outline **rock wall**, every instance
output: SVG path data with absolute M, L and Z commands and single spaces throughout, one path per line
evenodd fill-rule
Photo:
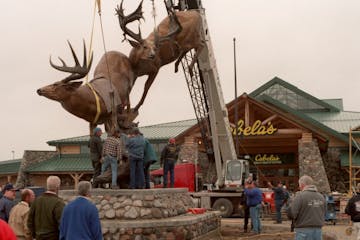
M 35 151 L 25 150 L 24 153 L 21 163 L 19 168 L 18 175 L 15 186 L 17 188 L 22 188 L 26 186 L 30 186 L 33 185 L 26 172 L 25 171 L 26 168 L 31 165 L 34 164 L 38 163 L 51 158 L 52 157 L 58 153 L 55 151 Z
M 349 174 L 346 170 L 341 168 L 340 151 L 338 148 L 329 148 L 327 152 L 323 155 L 323 159 L 324 165 L 326 171 L 330 186 L 331 191 L 336 191 L 342 193 L 347 193 L 349 189 L 348 184 L 347 185 L 343 184 L 349 182 Z
M 310 176 L 314 179 L 316 179 L 315 184 L 317 187 L 319 192 L 326 193 L 330 193 L 330 188 L 327 176 L 321 155 L 318 146 L 317 140 L 311 137 L 304 137 L 298 141 L 299 161 L 299 177 L 306 175 Z
M 125 240 L 140 239 L 144 240 L 177 239 L 193 239 L 209 232 L 220 228 L 220 212 L 208 212 L 203 214 L 195 215 L 187 213 L 189 208 L 195 207 L 192 199 L 186 189 L 169 189 L 121 190 L 97 189 L 93 189 L 91 199 L 98 209 L 101 222 L 103 235 L 105 240 Z M 67 203 L 76 197 L 76 191 L 72 190 L 62 190 L 59 194 Z

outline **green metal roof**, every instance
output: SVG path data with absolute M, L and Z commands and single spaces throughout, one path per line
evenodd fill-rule
M 347 142 L 348 138 L 344 135 L 331 128 L 316 120 L 315 119 L 308 116 L 304 113 L 299 111 L 297 111 L 286 105 L 266 95 L 262 95 L 258 97 L 258 100 L 265 102 L 266 102 L 275 106 L 298 117 L 298 118 L 302 119 L 320 129 L 323 131 L 327 132 L 328 134 L 332 135 L 341 140 Z
M 170 138 L 178 135 L 190 127 L 197 123 L 197 119 L 192 119 L 190 120 L 186 120 L 167 123 L 158 124 L 140 127 L 139 126 L 139 130 L 143 133 L 145 137 L 149 139 L 151 142 L 155 140 L 166 140 Z M 84 136 L 74 137 L 70 138 L 48 141 L 47 144 L 54 146 L 60 145 L 77 144 L 81 143 L 86 144 L 89 140 L 89 134 Z M 104 141 L 107 136 L 105 132 L 102 136 L 102 138 Z
M 349 152 L 343 151 L 341 151 L 340 158 L 341 162 L 341 166 L 344 167 L 348 167 L 349 165 Z M 355 154 L 353 152 L 352 161 L 352 165 L 355 166 L 360 166 L 360 155 L 359 153 Z
M 276 100 L 290 107 L 295 110 L 299 111 L 310 112 L 338 112 L 341 110 L 334 106 L 311 95 L 277 77 L 275 77 L 248 95 L 256 99 L 262 95 L 267 95 Z
M 341 133 L 345 133 L 347 134 L 349 132 L 350 128 L 354 128 L 360 125 L 360 112 L 340 111 L 342 112 L 315 113 L 306 113 L 308 116 L 336 131 Z
M 20 166 L 22 159 L 16 159 L 12 160 L 0 161 L 0 175 L 17 174 L 20 167 Z
M 321 101 L 323 101 L 337 108 L 342 111 L 344 110 L 343 105 L 343 99 L 321 99 Z
M 26 170 L 26 172 L 34 173 L 39 172 L 62 172 L 66 173 L 73 172 L 93 172 L 93 169 L 89 154 L 63 154 L 61 155 L 57 155 L 45 161 L 29 166 Z

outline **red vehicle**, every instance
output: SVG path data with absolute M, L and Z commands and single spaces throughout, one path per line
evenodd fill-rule
M 274 191 L 271 189 L 265 188 L 261 188 L 262 192 L 262 195 L 264 203 L 268 204 L 269 208 L 270 211 L 271 209 L 271 212 L 275 212 L 275 206 L 274 195 Z
M 174 187 L 177 188 L 188 188 L 189 193 L 190 192 L 195 192 L 196 187 L 195 176 L 195 165 L 191 163 L 181 163 L 183 164 L 179 164 L 175 165 L 174 173 Z M 161 168 L 150 172 L 151 179 L 151 183 L 152 181 L 154 184 L 154 188 L 162 188 L 163 186 L 163 168 Z M 168 184 L 170 181 L 169 177 L 170 178 L 168 173 Z M 197 170 L 198 174 L 199 172 L 199 167 Z

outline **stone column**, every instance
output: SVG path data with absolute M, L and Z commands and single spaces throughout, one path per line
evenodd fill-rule
M 324 193 L 330 193 L 330 188 L 327 176 L 325 170 L 323 162 L 318 146 L 317 140 L 312 138 L 312 133 L 304 133 L 302 137 L 298 142 L 299 160 L 299 177 L 304 176 L 302 175 L 307 175 L 313 178 L 314 182 L 317 187 L 319 192 Z
M 181 162 L 185 162 L 194 163 L 197 161 L 198 157 L 198 145 L 195 141 L 195 138 L 192 136 L 187 136 L 189 137 L 185 137 L 185 139 L 184 143 L 181 147 L 179 154 L 179 161 Z
M 25 150 L 24 153 L 19 169 L 17 179 L 15 184 L 16 188 L 22 188 L 31 185 L 31 181 L 28 177 L 28 174 L 25 172 L 27 168 L 28 167 L 33 164 L 35 164 L 49 159 L 58 153 L 55 151 L 35 151 Z

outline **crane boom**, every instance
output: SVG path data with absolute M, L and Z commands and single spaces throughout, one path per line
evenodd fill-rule
M 189 63 L 193 57 L 193 52 L 189 52 L 182 60 L 182 64 L 195 112 L 208 156 L 212 154 L 215 162 L 217 178 L 215 185 L 216 188 L 221 188 L 228 182 L 234 183 L 240 187 L 244 173 L 248 167 L 244 160 L 237 160 L 237 157 L 230 128 L 227 109 L 225 104 L 213 49 L 209 31 L 206 19 L 205 10 L 202 6 L 200 0 L 180 0 L 176 8 L 179 10 L 184 10 L 195 9 L 199 12 L 201 17 L 200 32 L 204 45 L 197 59 L 191 75 L 188 70 Z M 171 0 L 167 0 L 167 4 L 172 4 Z

